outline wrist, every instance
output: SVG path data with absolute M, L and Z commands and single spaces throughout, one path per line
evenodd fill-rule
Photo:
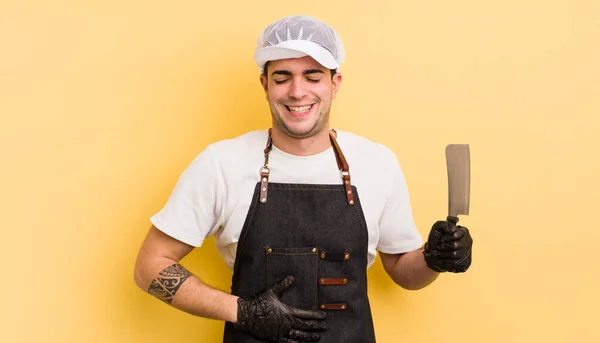
M 424 260 L 427 267 L 431 270 L 437 273 L 442 273 L 446 271 L 436 265 L 437 259 L 432 256 L 432 254 L 426 247 L 427 243 L 426 242 L 422 251 Z
M 234 324 L 238 322 L 238 307 L 239 309 L 238 301 L 240 298 L 236 296 L 232 296 L 230 297 L 229 298 L 229 303 L 227 307 L 228 308 L 226 320 Z

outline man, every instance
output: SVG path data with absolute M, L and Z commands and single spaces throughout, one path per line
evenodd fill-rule
M 135 281 L 140 288 L 179 309 L 198 316 L 225 321 L 224 343 L 310 341 L 356 343 L 376 342 L 367 292 L 366 272 L 379 252 L 384 268 L 395 283 L 407 289 L 420 289 L 434 281 L 441 272 L 465 272 L 470 265 L 472 240 L 467 229 L 456 225 L 457 217 L 434 223 L 425 247 L 413 221 L 405 179 L 395 155 L 386 147 L 351 133 L 329 129 L 329 112 L 342 81 L 339 67 L 345 55 L 340 37 L 326 24 L 311 17 L 294 16 L 284 18 L 268 26 L 260 36 L 255 59 L 262 71 L 260 80 L 270 106 L 272 129 L 249 132 L 239 137 L 214 143 L 197 156 L 181 176 L 164 208 L 151 219 L 153 225 L 141 248 L 135 268 Z M 177 262 L 211 235 L 215 235 L 218 251 L 233 270 L 231 295 L 203 283 Z

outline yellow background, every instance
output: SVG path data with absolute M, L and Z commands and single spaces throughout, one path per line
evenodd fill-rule
M 137 289 L 133 281 L 134 257 L 149 226 L 148 218 L 162 207 L 183 168 L 210 142 L 269 126 L 269 113 L 252 57 L 257 36 L 265 25 L 287 14 L 304 13 L 329 22 L 342 36 L 348 53 L 343 68 L 344 81 L 332 112 L 333 125 L 386 144 L 396 152 L 407 176 L 416 223 L 425 238 L 433 221 L 446 217 L 447 191 L 444 148 L 447 143 L 470 143 L 472 158 L 471 215 L 461 217 L 461 223 L 470 228 L 475 241 L 473 266 L 465 275 L 442 275 L 434 285 L 416 292 L 398 289 L 385 274 L 378 260 L 369 272 L 370 290 L 378 342 L 600 342 L 596 323 L 600 284 L 597 270 L 600 155 L 600 1 L 466 1 L 244 1 L 33 1 L 1 0 L 0 5 L 0 183 L 2 287 L 1 342 L 220 342 L 222 323 L 193 317 L 171 308 Z M 210 241 L 183 260 L 183 264 L 208 283 L 227 291 L 231 275 Z

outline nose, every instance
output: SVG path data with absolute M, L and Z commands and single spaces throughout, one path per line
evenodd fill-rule
M 295 79 L 292 79 L 290 83 L 290 87 L 288 92 L 288 96 L 291 98 L 297 99 L 301 99 L 305 97 L 307 95 L 307 91 L 302 83 L 302 80 L 294 78 Z

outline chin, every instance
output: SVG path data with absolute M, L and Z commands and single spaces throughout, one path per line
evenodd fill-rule
M 284 128 L 288 135 L 295 138 L 306 138 L 311 137 L 315 135 L 321 131 L 321 129 L 318 123 L 303 123 L 303 125 L 294 125 L 295 123 L 290 123 L 290 125 L 286 124 Z
M 286 131 L 290 137 L 299 138 L 304 138 L 312 136 L 314 133 L 309 129 L 300 129 L 292 128 L 288 127 Z
M 322 131 L 326 127 L 327 116 L 322 118 L 319 116 L 315 116 L 313 112 L 306 117 L 302 118 L 293 117 L 284 110 L 277 112 L 272 112 L 274 122 L 280 129 L 284 133 L 288 136 L 294 138 L 306 138 L 311 137 Z M 316 111 L 314 112 L 318 113 L 320 112 Z

